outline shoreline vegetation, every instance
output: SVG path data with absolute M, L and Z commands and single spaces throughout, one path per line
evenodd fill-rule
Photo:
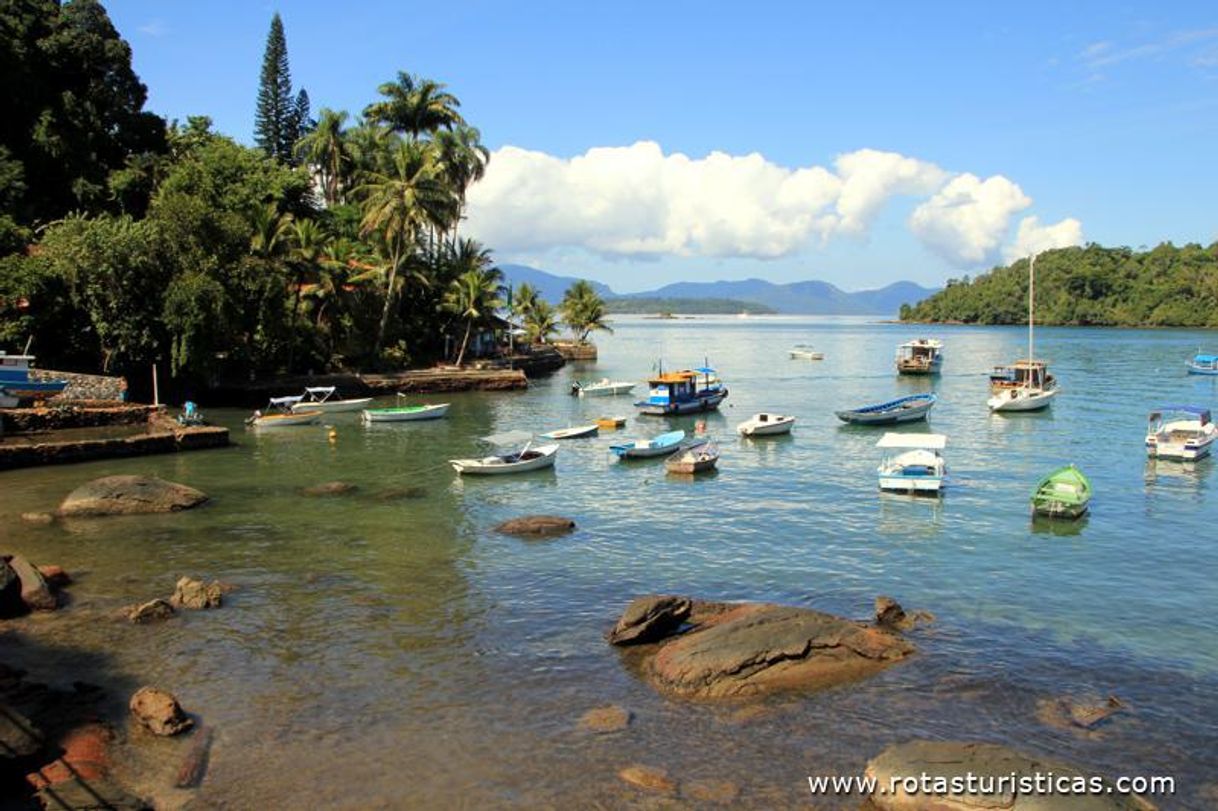
M 734 315 L 743 313 L 749 315 L 770 315 L 777 314 L 777 310 L 764 304 L 734 299 L 694 298 L 623 298 L 609 298 L 605 303 L 607 312 L 612 314 L 653 315 Z
M 1126 247 L 1107 248 L 1093 243 L 1083 247 L 1057 249 L 1038 254 L 1036 269 L 1036 319 L 1038 325 L 1156 328 L 1218 328 L 1218 242 L 1205 247 L 1195 243 L 1177 247 L 1168 242 L 1140 252 Z M 1023 259 L 977 277 L 949 280 L 944 289 L 916 304 L 901 307 L 900 320 L 906 323 L 945 324 L 1010 325 L 1027 324 L 1028 260 Z
M 162 398 L 189 398 L 218 385 L 286 375 L 352 371 L 395 371 L 498 355 L 510 342 L 509 332 L 523 330 L 531 343 L 545 343 L 564 323 L 580 344 L 596 329 L 608 329 L 603 303 L 589 284 L 575 284 L 557 309 L 507 287 L 488 247 L 461 235 L 468 187 L 483 177 L 490 155 L 477 128 L 462 116 L 460 100 L 441 82 L 404 71 L 369 92 L 370 102 L 357 114 L 323 107 L 314 116 L 307 91 L 292 82 L 283 22 L 273 16 L 261 68 L 253 147 L 214 130 L 206 114 L 170 122 L 143 108 L 148 93 L 131 66 L 131 50 L 98 0 L 20 0 L 0 17 L 8 32 L 5 84 L 29 89 L 13 100 L 0 132 L 0 347 L 12 352 L 28 345 L 42 367 L 127 376 L 136 397 L 149 396 L 150 367 L 159 366 Z

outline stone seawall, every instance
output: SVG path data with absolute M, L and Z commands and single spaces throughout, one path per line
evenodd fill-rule
M 126 399 L 127 385 L 126 378 L 68 372 L 46 369 L 33 368 L 29 370 L 29 379 L 38 381 L 61 380 L 67 381 L 68 385 L 53 401 L 79 400 L 100 401 L 122 401 Z
M 552 347 L 568 361 L 596 361 L 598 357 L 597 345 L 591 343 L 557 342 Z
M 20 441 L 0 441 L 0 470 L 56 464 L 76 463 L 101 459 L 139 456 L 223 447 L 230 444 L 228 429 L 216 426 L 182 427 L 175 420 L 156 410 L 147 418 L 147 432 L 100 438 L 70 438 L 71 431 L 60 433 L 53 430 L 20 437 Z
M 62 401 L 57 397 L 49 406 L 34 408 L 0 409 L 0 426 L 3 430 L 1 434 L 24 434 L 75 428 L 89 428 L 147 423 L 159 409 L 150 405 L 132 404 L 109 401 L 86 401 L 82 402 Z

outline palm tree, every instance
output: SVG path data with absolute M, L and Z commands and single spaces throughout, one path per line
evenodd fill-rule
M 526 319 L 530 312 L 536 308 L 540 300 L 537 289 L 531 284 L 524 282 L 513 292 L 511 307 L 513 315 Z
M 390 158 L 396 150 L 399 137 L 388 128 L 381 124 L 364 120 L 346 131 L 345 137 L 352 161 L 352 175 L 357 177 L 372 172 L 384 172 L 390 169 Z
M 523 324 L 531 343 L 546 343 L 550 336 L 557 333 L 558 329 L 557 315 L 552 305 L 543 299 L 538 299 L 532 307 L 525 313 Z
M 458 111 L 460 103 L 456 97 L 445 90 L 445 84 L 399 71 L 397 81 L 385 83 L 378 87 L 378 92 L 386 99 L 369 105 L 364 112 L 365 118 L 388 125 L 392 130 L 406 134 L 412 140 L 416 140 L 423 134 L 433 135 L 441 129 L 450 129 L 464 122 Z
M 340 192 L 349 176 L 352 165 L 352 156 L 344 128 L 348 115 L 345 111 L 337 112 L 324 107 L 320 113 L 315 127 L 296 143 L 296 154 L 299 159 L 316 170 L 320 178 L 326 204 L 329 208 L 339 202 Z
M 465 206 L 466 194 L 469 186 L 483 178 L 490 158 L 490 152 L 481 142 L 480 130 L 460 122 L 453 129 L 439 131 L 435 137 L 444 171 L 445 178 L 457 197 L 459 206 L 452 230 L 454 246 L 460 218 Z
M 456 315 L 467 323 L 456 362 L 458 366 L 462 365 L 474 324 L 487 318 L 504 304 L 502 297 L 504 290 L 502 272 L 493 265 L 489 251 L 473 240 L 466 239 L 460 241 L 451 257 L 451 262 L 458 275 L 450 284 L 444 295 L 442 305 L 445 310 Z
M 290 213 L 280 213 L 277 202 L 270 202 L 253 212 L 252 220 L 253 232 L 250 241 L 250 253 L 265 259 L 270 259 L 282 254 L 287 247 L 292 217 Z
M 604 302 L 587 280 L 579 280 L 571 285 L 565 293 L 559 309 L 564 322 L 571 328 L 573 336 L 578 343 L 585 343 L 589 334 L 595 330 L 603 330 L 612 334 L 613 330 L 609 326 Z
M 294 280 L 293 325 L 299 320 L 305 277 L 317 272 L 331 238 L 317 222 L 311 219 L 298 219 L 293 222 L 290 230 L 291 250 L 289 257 L 289 265 L 293 272 Z M 291 368 L 297 341 L 293 339 L 289 346 L 288 366 Z
M 385 278 L 385 300 L 373 352 L 380 352 L 397 287 L 397 278 L 404 261 L 416 251 L 421 231 L 428 226 L 435 227 L 449 220 L 454 199 L 441 180 L 441 169 L 431 145 L 413 142 L 400 143 L 392 156 L 392 169 L 388 172 L 372 172 L 359 191 L 363 199 L 363 215 L 360 232 L 365 236 L 378 234 Z

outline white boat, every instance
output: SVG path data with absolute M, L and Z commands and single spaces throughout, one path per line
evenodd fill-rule
M 372 401 L 371 397 L 352 399 L 330 399 L 336 392 L 336 387 L 306 387 L 302 399 L 291 407 L 294 412 L 318 410 L 324 413 L 335 413 L 359 411 Z
M 749 419 L 737 425 L 737 432 L 744 437 L 789 434 L 795 422 L 795 417 L 764 412 L 754 415 Z
M 931 375 L 939 373 L 942 365 L 943 357 L 943 341 L 936 339 L 921 338 L 906 342 L 898 346 L 896 361 L 896 366 L 899 374 L 908 375 Z
M 450 405 L 449 403 L 402 406 L 363 410 L 360 416 L 365 423 L 374 423 L 429 420 L 441 418 L 445 416 Z
M 246 424 L 255 428 L 274 428 L 317 424 L 324 413 L 319 410 L 296 411 L 292 408 L 302 400 L 304 396 L 290 396 L 286 397 L 270 398 L 267 408 L 267 413 L 256 410 L 251 417 L 246 420 Z
M 999 367 L 990 375 L 991 387 L 991 397 L 986 401 L 991 412 L 1020 412 L 1035 411 L 1048 407 L 1059 392 L 1056 379 L 1048 371 L 1046 362 L 1034 360 L 1034 273 L 1036 254 L 1029 260 L 1028 336 L 1028 357 L 1008 367 Z
M 677 430 L 659 435 L 650 439 L 639 439 L 629 442 L 612 445 L 610 449 L 614 454 L 622 458 L 648 458 L 671 454 L 685 438 L 685 431 Z
M 880 490 L 908 493 L 928 492 L 937 494 L 941 490 L 946 473 L 946 465 L 940 453 L 946 444 L 946 436 L 938 434 L 906 433 L 886 433 L 875 445 L 887 452 L 877 470 Z
M 789 349 L 789 358 L 794 359 L 819 360 L 824 360 L 824 353 L 814 350 L 812 346 L 804 344 L 798 344 Z
M 1212 422 L 1209 408 L 1181 405 L 1162 407 L 1150 413 L 1146 445 L 1148 456 L 1170 460 L 1193 461 L 1209 455 L 1212 445 L 1218 437 L 1218 430 Z
M 572 383 L 571 393 L 581 397 L 590 396 L 612 396 L 632 393 L 637 384 L 627 381 L 613 381 L 608 378 L 603 378 L 599 381 L 587 383 L 577 382 Z
M 457 473 L 464 475 L 500 475 L 529 472 L 554 466 L 559 445 L 553 444 L 532 447 L 533 436 L 530 432 L 514 431 L 482 437 L 483 442 L 499 448 L 520 445 L 518 450 L 494 454 L 479 458 L 457 459 L 449 460 L 450 464 Z
M 578 438 L 592 436 L 597 434 L 600 427 L 596 424 L 589 424 L 591 425 L 578 426 L 561 429 L 541 434 L 543 439 L 557 440 Z

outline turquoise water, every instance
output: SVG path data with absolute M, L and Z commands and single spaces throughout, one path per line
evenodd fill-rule
M 990 739 L 1057 756 L 1106 774 L 1174 774 L 1182 788 L 1163 808 L 1205 808 L 1206 784 L 1218 770 L 1218 651 L 1211 620 L 1218 597 L 1213 464 L 1148 463 L 1143 446 L 1147 411 L 1168 401 L 1215 405 L 1216 380 L 1184 375 L 1183 360 L 1218 337 L 1190 331 L 1038 329 L 1037 357 L 1047 357 L 1064 390 L 1047 413 L 1003 416 L 986 412 L 987 370 L 1026 354 L 1026 331 L 1017 328 L 911 327 L 855 319 L 719 318 L 668 321 L 620 318 L 612 336 L 599 336 L 600 362 L 567 368 L 523 392 L 418 398 L 453 403 L 446 421 L 363 428 L 352 415 L 335 415 L 336 443 L 320 427 L 251 434 L 236 411 L 208 414 L 235 429 L 236 449 L 0 474 L 0 546 L 81 572 L 70 611 L 13 623 L 0 652 L 48 680 L 86 678 L 121 691 L 148 680 L 170 688 L 218 730 L 212 763 L 198 799 L 230 806 L 316 804 L 338 807 L 631 805 L 638 796 L 616 779 L 616 770 L 635 761 L 665 767 L 682 782 L 718 776 L 738 783 L 745 807 L 799 805 L 807 774 L 856 772 L 888 743 L 919 736 Z M 865 618 L 877 593 L 934 613 L 938 621 L 913 636 L 923 655 L 857 686 L 806 696 L 777 696 L 749 721 L 728 708 L 663 700 L 632 674 L 601 636 L 630 598 L 649 591 L 788 602 Z M 662 356 L 667 366 L 715 364 L 732 392 L 721 412 L 704 418 L 723 451 L 718 474 L 692 480 L 666 476 L 660 460 L 623 464 L 607 453 L 611 442 L 694 425 L 695 419 L 635 418 L 629 398 L 572 398 L 573 379 L 643 379 Z M 878 429 L 841 426 L 832 411 L 926 389 L 940 395 L 929 424 L 899 429 L 945 433 L 950 484 L 941 500 L 882 495 L 875 488 Z M 183 515 L 28 526 L 15 520 L 22 511 L 48 509 L 78 482 L 115 472 L 152 473 L 203 488 L 214 503 Z M 588 422 L 600 415 L 630 416 L 626 430 L 564 443 L 555 470 L 516 478 L 458 479 L 443 460 L 473 453 L 477 436 L 510 429 L 548 430 Z M 110 619 L 117 606 L 168 593 L 183 572 L 238 585 L 224 609 L 138 629 Z M 1031 523 L 1026 499 L 1041 474 L 1070 461 L 1090 475 L 1096 491 L 1090 518 L 1066 526 Z M 1078 735 L 1036 721 L 1037 701 L 1057 695 L 1106 696 L 1112 692 L 1134 709 L 1098 733 Z M 173 807 L 193 794 L 162 789 L 180 751 L 131 738 L 127 778 Z M 945 339 L 946 361 L 938 378 L 897 378 L 892 368 L 895 345 L 921 334 Z M 489 528 L 506 517 L 537 512 L 569 514 L 580 528 L 571 536 L 537 543 L 496 535 Z M 584 710 L 614 701 L 637 717 L 626 733 L 593 738 L 575 729 Z M 799 417 L 791 437 L 741 441 L 734 424 L 763 409 Z M 358 485 L 348 497 L 309 498 L 299 489 L 333 479 Z M 827 354 L 822 362 L 788 360 L 786 349 L 807 342 Z

